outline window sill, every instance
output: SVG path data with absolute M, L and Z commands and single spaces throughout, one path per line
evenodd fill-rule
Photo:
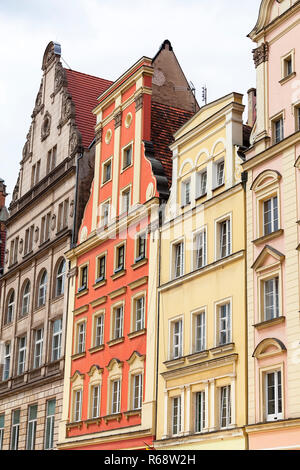
M 225 182 L 221 184 L 222 185 L 217 186 L 211 190 L 214 192 L 220 189 L 221 187 L 222 189 L 225 185 Z
M 144 329 L 133 332 L 132 332 L 127 335 L 129 339 L 132 339 L 143 335 L 146 334 L 147 331 L 144 327 Z
M 138 261 L 136 259 L 135 262 L 132 266 L 131 264 L 131 266 L 133 270 L 135 270 L 148 263 L 148 258 L 144 258 Z
M 283 85 L 292 79 L 296 76 L 296 72 L 293 72 L 287 76 L 283 78 L 279 81 L 280 85 Z
M 97 289 L 102 287 L 106 285 L 107 284 L 107 280 L 105 278 L 104 280 L 97 282 L 93 285 L 94 290 L 98 290 Z
M 141 417 L 141 409 L 136 409 L 138 410 L 130 410 L 126 412 L 123 413 L 127 420 L 129 420 L 130 417 L 137 416 Z
M 98 418 L 93 418 L 89 419 L 84 422 L 85 423 L 87 428 L 91 425 L 95 424 L 99 426 L 101 422 L 102 418 L 100 417 Z
M 181 208 L 182 210 L 186 208 L 191 206 L 191 202 L 181 205 Z
M 25 260 L 30 257 L 33 253 L 33 250 L 30 251 L 25 254 L 24 253 L 23 260 Z
M 186 363 L 185 362 L 185 357 L 180 357 L 180 358 L 167 361 L 163 363 L 166 367 L 166 368 L 170 368 L 178 365 Z
M 105 345 L 104 344 L 102 345 L 91 348 L 88 350 L 90 354 L 92 354 L 96 353 L 105 349 Z
M 267 241 L 271 240 L 280 236 L 285 232 L 283 231 L 285 230 L 281 229 L 261 237 L 251 242 L 256 246 L 257 246 L 266 242 Z
M 285 323 L 286 319 L 286 317 L 284 316 L 280 316 L 280 317 L 269 320 L 253 325 L 257 330 L 261 330 L 275 325 Z
M 71 356 L 72 361 L 73 360 L 77 360 L 86 356 L 86 352 L 82 352 L 84 353 L 78 353 Z
M 195 200 L 198 201 L 206 197 L 207 197 L 207 192 L 203 194 L 198 196 Z
M 61 294 L 61 295 L 53 297 L 52 301 L 51 299 L 51 304 L 57 303 L 58 302 L 64 299 L 64 294 Z
M 70 423 L 66 425 L 67 430 L 75 429 L 76 428 L 81 429 L 83 425 L 83 421 L 79 421 L 81 422 L 76 422 Z
M 80 292 L 76 293 L 76 298 L 78 299 L 86 295 L 87 293 L 88 295 L 89 289 L 86 289 Z
M 228 343 L 230 344 L 222 345 L 221 345 L 217 347 L 210 350 L 211 354 L 214 356 L 219 354 L 228 352 L 234 350 L 235 346 L 235 343 Z
M 125 275 L 126 274 L 126 270 L 124 269 L 119 272 L 115 273 L 111 276 L 112 281 L 113 280 L 115 280 Z
M 123 167 L 122 166 L 121 174 L 127 170 L 128 169 L 132 167 L 133 165 L 132 161 L 131 163 Z
M 116 345 L 124 342 L 125 341 L 125 337 L 121 337 L 121 338 L 114 339 L 109 341 L 107 344 L 109 347 L 112 347 Z
M 188 356 L 187 357 L 188 362 L 193 363 L 191 362 L 195 362 L 199 360 L 207 358 L 209 356 L 209 352 L 210 351 L 206 350 L 198 353 L 193 353 L 192 355 Z
M 107 180 L 102 182 L 101 184 L 101 188 L 108 184 L 110 182 L 112 182 L 112 178 L 111 178 Z
M 44 308 L 45 310 L 46 304 L 44 304 L 40 306 L 36 306 L 35 310 L 34 308 L 34 313 L 36 313 L 42 311 Z
M 103 421 L 104 420 L 106 424 L 111 421 L 116 421 L 120 422 L 122 418 L 122 413 L 115 413 L 117 414 L 108 415 L 103 417 Z

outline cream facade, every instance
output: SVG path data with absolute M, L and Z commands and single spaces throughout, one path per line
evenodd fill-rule
M 245 195 L 242 171 L 243 155 L 241 151 L 250 128 L 243 126 L 242 116 L 244 109 L 241 94 L 232 93 L 204 107 L 184 126 L 175 135 L 175 141 L 171 146 L 173 153 L 173 182 L 160 237 L 161 268 L 159 290 L 159 346 L 158 389 L 156 449 L 246 449 L 246 440 L 244 428 L 247 418 L 247 400 L 245 392 L 247 381 L 246 356 L 246 289 L 245 280 L 246 264 L 245 241 Z

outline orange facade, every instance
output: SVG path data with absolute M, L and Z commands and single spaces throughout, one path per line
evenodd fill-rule
M 172 140 L 172 135 L 192 114 L 190 109 L 181 109 L 155 100 L 152 83 L 155 65 L 149 58 L 142 58 L 106 91 L 99 98 L 99 104 L 94 112 L 97 116 L 96 135 L 96 154 L 93 184 L 82 222 L 77 246 L 67 254 L 76 273 L 74 307 L 68 333 L 72 338 L 69 392 L 68 417 L 66 429 L 67 447 L 81 449 L 126 449 L 151 447 L 155 434 L 155 404 L 156 378 L 154 365 L 156 361 L 156 310 L 157 242 L 154 233 L 159 223 L 159 207 L 169 193 L 170 181 L 167 176 L 171 163 L 171 153 L 168 148 Z M 171 48 L 167 42 L 162 45 L 161 53 L 170 55 L 178 70 L 182 74 Z M 157 122 L 158 117 L 169 123 L 161 135 L 162 122 Z

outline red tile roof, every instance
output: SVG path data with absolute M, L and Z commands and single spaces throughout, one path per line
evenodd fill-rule
M 86 148 L 91 144 L 95 134 L 94 130 L 96 123 L 96 116 L 91 112 L 98 104 L 97 98 L 114 82 L 68 69 L 65 68 L 68 85 L 68 90 L 70 93 L 75 104 L 76 118 L 76 124 L 82 136 L 82 145 Z
M 173 135 L 178 130 L 192 117 L 194 113 L 155 102 L 152 102 L 151 111 L 151 140 L 154 146 L 155 158 L 161 161 L 168 180 L 169 187 L 171 186 L 172 180 L 172 153 L 169 147 L 174 140 Z

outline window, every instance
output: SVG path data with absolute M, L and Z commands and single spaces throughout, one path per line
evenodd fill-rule
M 206 170 L 197 174 L 197 197 L 201 197 L 205 195 L 207 192 L 207 170 Z
M 35 331 L 34 346 L 34 355 L 33 368 L 35 369 L 40 367 L 42 363 L 43 342 L 43 330 L 42 328 Z
M 206 347 L 206 329 L 205 312 L 200 312 L 202 313 L 195 314 L 194 317 L 194 332 L 195 336 L 194 351 L 196 353 L 204 351 Z
M 38 291 L 38 305 L 36 306 L 40 307 L 44 306 L 46 303 L 47 284 L 47 273 L 48 272 L 44 271 L 40 279 Z
M 0 417 L 0 452 L 3 448 L 4 431 L 5 418 L 5 415 L 3 414 L 1 414 Z
M 191 183 L 190 178 L 182 183 L 182 206 L 186 206 L 190 204 L 191 202 Z
M 64 260 L 62 260 L 59 265 L 57 272 L 56 281 L 56 293 L 55 291 L 56 297 L 58 297 L 64 294 L 65 279 L 66 267 L 66 261 Z
M 33 239 L 34 229 L 34 225 L 31 226 L 31 227 L 26 230 L 25 235 L 24 252 L 24 256 L 32 252 L 33 248 Z
M 219 245 L 219 258 L 221 259 L 226 257 L 230 255 L 231 253 L 231 224 L 230 219 L 228 219 L 218 223 Z
M 284 138 L 284 132 L 283 119 L 282 117 L 273 121 L 273 129 L 274 143 L 276 144 L 283 140 Z
M 92 418 L 98 418 L 100 415 L 100 385 L 97 385 L 92 387 Z
M 195 407 L 196 411 L 195 420 L 195 432 L 202 432 L 205 428 L 206 427 L 205 422 L 206 419 L 205 414 L 205 392 L 203 391 L 195 394 L 195 402 L 196 400 Z
M 138 374 L 133 376 L 133 391 L 132 395 L 133 399 L 133 410 L 141 409 L 142 408 L 142 404 L 143 384 L 143 378 L 142 374 Z
M 98 347 L 104 344 L 104 316 L 102 315 L 100 315 L 96 317 L 95 328 L 95 342 L 94 347 Z
M 31 405 L 33 406 L 29 406 L 28 413 L 27 435 L 26 446 L 26 450 L 34 450 L 35 448 L 36 431 L 37 421 L 37 405 Z
M 265 375 L 266 411 L 266 417 L 267 421 L 273 421 L 283 419 L 282 391 L 282 375 L 281 371 L 274 371 L 276 372 L 268 373 Z
M 87 289 L 88 287 L 88 265 L 86 265 L 80 268 L 80 277 L 79 279 L 80 285 L 78 289 L 78 291 L 79 293 Z
M 75 391 L 74 392 L 74 416 L 73 418 L 74 422 L 79 422 L 81 421 L 82 405 L 82 390 L 77 390 Z
M 183 351 L 182 343 L 183 337 L 183 323 L 181 319 L 180 320 L 174 321 L 171 324 L 171 336 L 172 340 L 171 347 L 171 359 L 177 359 L 181 357 L 182 357 Z
M 227 428 L 230 426 L 231 422 L 231 387 L 229 386 L 225 386 L 220 389 L 220 426 L 222 429 Z
M 29 313 L 30 299 L 30 283 L 31 282 L 27 281 L 24 288 L 22 297 L 21 314 L 23 316 L 28 314 Z
M 133 331 L 139 331 L 144 329 L 145 325 L 145 297 L 143 296 L 134 300 L 134 326 L 135 330 Z
M 264 235 L 268 235 L 278 230 L 279 229 L 279 225 L 278 202 L 278 197 L 276 196 L 269 199 L 263 203 L 263 219 L 264 231 Z
M 57 231 L 59 232 L 63 230 L 64 228 L 68 227 L 68 223 L 69 203 L 69 199 L 68 199 L 59 204 L 58 213 L 58 218 Z
M 53 322 L 52 341 L 51 361 L 57 361 L 61 356 L 61 351 L 62 331 L 62 319 L 58 319 Z
M 132 146 L 130 146 L 126 148 L 123 153 L 123 169 L 125 169 L 131 165 L 132 161 Z
M 106 255 L 102 255 L 104 256 L 100 256 L 97 260 L 97 278 L 95 282 L 98 283 L 105 280 L 106 276 Z
M 86 323 L 84 322 L 77 324 L 77 342 L 76 353 L 79 354 L 85 352 L 85 346 L 86 328 Z
M 19 241 L 19 237 L 16 237 L 16 239 L 11 241 L 10 248 L 10 266 L 11 266 L 17 263 L 18 259 L 18 253 Z
M 49 173 L 55 168 L 56 164 L 57 146 L 53 147 L 48 153 L 47 164 L 47 174 Z
M 11 437 L 10 450 L 18 450 L 19 435 L 20 417 L 20 409 L 19 409 L 12 411 L 12 420 Z
M 18 375 L 22 375 L 24 373 L 25 369 L 26 354 L 27 340 L 26 336 L 25 336 L 18 339 L 18 356 L 17 373 Z
M 194 269 L 199 269 L 203 268 L 206 264 L 206 250 L 207 252 L 206 243 L 207 243 L 206 238 L 206 230 L 203 230 L 203 231 L 196 235 L 194 239 Z
M 278 277 L 264 281 L 264 320 L 266 321 L 274 319 L 279 317 L 279 277 Z
M 7 310 L 6 315 L 6 319 L 5 323 L 8 324 L 12 322 L 13 320 L 15 304 L 15 291 L 13 290 L 10 294 L 8 298 Z
M 50 225 L 51 213 L 48 213 L 46 216 L 42 217 L 41 224 L 40 245 L 48 241 L 50 237 Z
M 283 62 L 283 68 L 284 78 L 287 77 L 293 73 L 293 64 L 292 55 L 290 55 L 284 59 Z
M 110 201 L 105 201 L 101 206 L 101 214 L 100 225 L 103 227 L 107 226 L 109 221 L 110 211 Z
M 125 269 L 125 245 L 121 245 L 116 248 L 116 266 L 115 273 L 117 273 Z
M 221 161 L 216 163 L 216 188 L 221 186 L 224 184 L 225 180 L 225 167 L 224 160 Z
M 184 246 L 183 242 L 181 242 L 174 245 L 174 277 L 177 278 L 181 277 L 183 274 L 183 266 L 184 268 L 183 262 L 184 250 Z
M 130 188 L 129 188 L 121 192 L 121 213 L 128 213 L 129 211 L 131 200 L 131 193 Z
M 120 379 L 114 381 L 113 380 L 111 385 L 112 389 L 112 397 L 111 412 L 112 414 L 116 414 L 120 413 Z
M 56 405 L 56 401 L 57 400 L 53 399 L 48 401 L 47 402 L 46 423 L 45 428 L 45 436 L 44 449 L 47 450 L 53 449 L 54 433 L 55 410 Z
M 32 166 L 31 181 L 31 186 L 32 186 L 36 185 L 39 181 L 40 175 L 40 159 L 37 163 Z
M 120 306 L 113 309 L 113 335 L 112 339 L 117 339 L 122 338 L 123 334 L 123 306 Z
M 145 233 L 143 234 L 142 234 L 137 237 L 137 241 L 136 252 L 137 256 L 135 260 L 135 262 L 141 261 L 141 260 L 145 259 L 146 253 L 146 233 Z
M 230 344 L 232 340 L 231 337 L 231 307 L 230 303 L 228 303 L 218 306 L 218 313 L 219 333 L 218 337 L 219 345 L 218 343 L 219 346 L 223 345 Z
M 296 107 L 298 108 L 295 108 L 296 122 L 296 130 L 299 131 L 300 129 L 300 107 Z
M 10 343 L 6 343 L 4 347 L 4 357 L 3 376 L 3 381 L 9 380 L 8 379 L 10 375 L 10 371 L 11 355 L 11 343 L 9 342 Z
M 108 160 L 110 161 L 104 163 L 103 168 L 103 183 L 105 183 L 111 180 L 112 174 L 112 160 Z
M 172 399 L 172 435 L 175 436 L 181 433 L 181 398 L 180 396 Z

